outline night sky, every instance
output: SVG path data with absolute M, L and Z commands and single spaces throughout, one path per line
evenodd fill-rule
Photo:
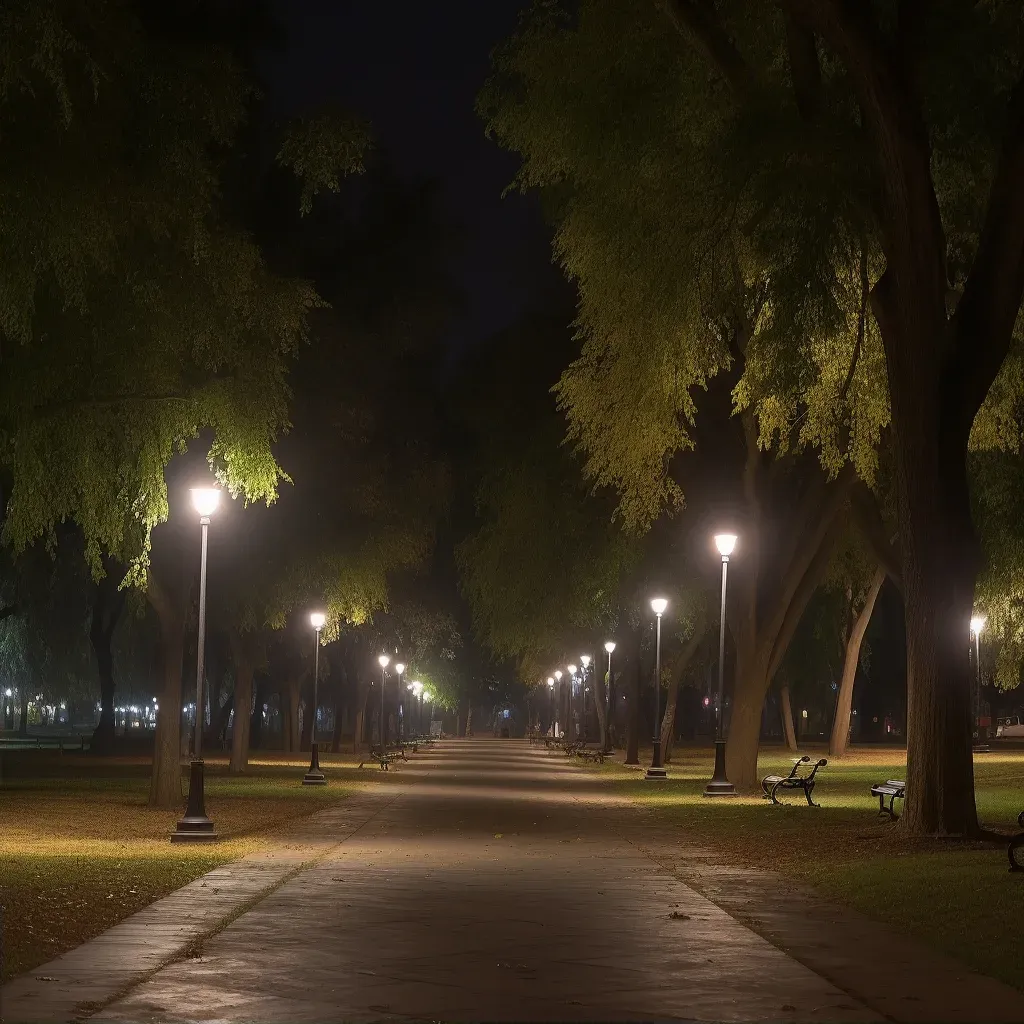
M 522 311 L 536 306 L 547 292 L 565 286 L 551 262 L 549 228 L 543 223 L 536 198 L 501 194 L 514 175 L 518 160 L 484 137 L 483 124 L 474 111 L 475 96 L 489 73 L 490 50 L 515 30 L 524 0 L 453 0 L 441 5 L 392 4 L 322 0 L 276 0 L 271 7 L 288 34 L 283 50 L 267 55 L 264 69 L 272 104 L 284 114 L 298 114 L 335 101 L 371 122 L 375 148 L 406 178 L 436 180 L 440 189 L 442 213 L 461 239 L 452 271 L 465 296 L 465 310 L 452 328 L 451 345 L 457 351 L 512 323 Z

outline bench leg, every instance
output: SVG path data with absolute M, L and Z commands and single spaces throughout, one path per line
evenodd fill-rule
M 814 807 L 820 807 L 820 804 L 813 803 L 812 794 L 814 786 L 813 782 L 808 785 L 803 786 L 803 787 L 808 805 Z
M 1010 865 L 1009 870 L 1012 872 L 1024 871 L 1024 865 L 1017 861 L 1015 854 L 1017 850 L 1024 847 L 1024 833 L 1011 839 L 1007 852 Z
M 770 792 L 769 797 L 771 801 L 774 805 L 779 805 L 779 802 L 777 798 L 777 792 L 780 786 L 780 783 L 776 783 L 776 784 L 772 786 Z

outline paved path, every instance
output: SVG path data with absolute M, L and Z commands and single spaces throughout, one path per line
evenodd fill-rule
M 71 1018 L 70 998 L 92 968 L 93 989 L 79 993 L 77 1015 L 112 1021 L 543 1020 L 1024 1020 L 1024 997 L 853 915 L 827 907 L 811 927 L 827 930 L 829 941 L 800 943 L 819 904 L 792 898 L 790 915 L 780 908 L 771 877 L 756 873 L 711 878 L 724 894 L 713 903 L 684 882 L 686 845 L 675 835 L 657 836 L 647 816 L 630 805 L 603 798 L 600 784 L 561 758 L 517 741 L 444 741 L 402 768 L 401 784 L 383 786 L 311 818 L 289 846 L 261 859 L 221 869 L 219 909 L 211 910 L 211 875 L 3 990 L 6 1020 Z M 887 990 L 869 946 L 900 959 L 910 988 Z M 132 964 L 131 943 L 141 946 L 148 959 Z M 187 940 L 226 922 L 222 929 L 184 948 Z M 185 904 L 194 906 L 195 920 L 181 928 Z

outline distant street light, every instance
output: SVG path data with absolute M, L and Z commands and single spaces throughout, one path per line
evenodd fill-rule
M 558 725 L 558 720 L 561 704 L 561 698 L 562 694 L 561 681 L 563 674 L 560 670 L 556 670 L 553 674 L 556 681 L 556 692 L 555 696 L 556 704 L 556 729 L 555 734 L 557 738 L 559 732 Z M 560 731 L 564 734 L 564 724 Z
M 326 779 L 320 767 L 318 757 L 318 746 L 316 738 L 318 679 L 318 667 L 320 640 L 320 635 L 326 621 L 326 617 L 323 613 L 315 612 L 310 615 L 310 622 L 315 631 L 315 649 L 311 736 L 311 759 L 309 768 L 303 779 L 303 785 L 326 785 Z
M 605 692 L 605 731 L 604 744 L 603 748 L 606 753 L 610 751 L 610 703 L 612 684 L 612 654 L 616 647 L 615 641 L 608 641 L 604 644 L 604 648 L 608 656 L 607 678 Z
M 667 773 L 664 767 L 662 759 L 660 719 L 660 664 L 661 620 L 669 602 L 663 598 L 656 598 L 651 600 L 651 607 L 656 616 L 657 625 L 656 630 L 656 664 L 654 684 L 655 698 L 654 728 L 652 762 L 646 773 L 646 779 L 661 780 L 667 778 Z
M 379 734 L 380 756 L 383 758 L 386 752 L 385 743 L 385 726 L 384 721 L 385 709 L 385 705 L 386 669 L 390 661 L 390 656 L 383 654 L 379 656 L 378 661 L 382 670 L 382 679 L 380 709 Z
M 217 839 L 213 823 L 205 814 L 204 765 L 201 754 L 203 718 L 203 681 L 205 669 L 205 630 L 208 530 L 211 518 L 219 505 L 220 491 L 214 488 L 192 488 L 191 493 L 193 507 L 200 517 L 201 533 L 201 555 L 197 649 L 196 710 L 193 755 L 190 765 L 189 795 L 184 817 L 178 821 L 175 832 L 171 836 L 171 842 L 213 841 Z
M 987 735 L 982 734 L 981 719 L 981 702 L 982 684 L 980 660 L 980 634 L 987 621 L 985 617 L 976 615 L 970 619 L 970 629 L 974 644 L 973 652 L 975 665 L 975 686 L 974 717 L 977 730 L 976 734 L 979 741 L 987 740 Z
M 553 738 L 556 734 L 555 723 L 555 716 L 554 687 L 555 681 L 553 675 L 546 678 L 546 683 L 549 693 L 549 715 L 551 731 Z
M 575 699 L 576 677 L 578 670 L 577 664 L 571 663 L 566 667 L 570 678 L 569 684 L 568 703 L 568 710 L 570 733 L 574 730 L 571 729 L 575 712 Z M 579 739 L 580 733 L 579 724 L 577 721 L 575 731 L 575 738 Z
M 727 571 L 730 556 L 734 551 L 738 536 L 731 534 L 717 534 L 714 539 L 722 561 L 722 577 L 720 623 L 718 698 L 715 749 L 715 766 L 713 776 L 704 790 L 704 797 L 726 797 L 735 795 L 734 787 L 727 778 L 725 758 L 724 719 L 724 670 L 726 615 Z
M 581 702 L 582 706 L 581 715 L 581 740 L 585 747 L 587 740 L 587 720 L 586 716 L 587 710 L 586 694 L 588 689 L 586 685 L 587 677 L 591 659 L 590 655 L 581 655 L 580 660 L 582 665 L 581 680 L 580 686 L 581 690 Z
M 403 700 L 401 692 L 401 686 L 402 676 L 406 667 L 404 663 L 396 662 L 394 667 L 398 677 L 398 685 L 397 689 L 398 695 L 398 699 L 396 709 L 396 714 L 398 734 L 398 740 L 400 744 L 404 738 L 403 723 Z

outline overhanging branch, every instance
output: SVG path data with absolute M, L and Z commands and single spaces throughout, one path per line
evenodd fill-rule
M 718 19 L 711 4 L 695 0 L 661 0 L 661 5 L 669 19 L 679 32 L 696 44 L 731 87 L 738 92 L 746 90 L 750 79 L 750 69 Z

